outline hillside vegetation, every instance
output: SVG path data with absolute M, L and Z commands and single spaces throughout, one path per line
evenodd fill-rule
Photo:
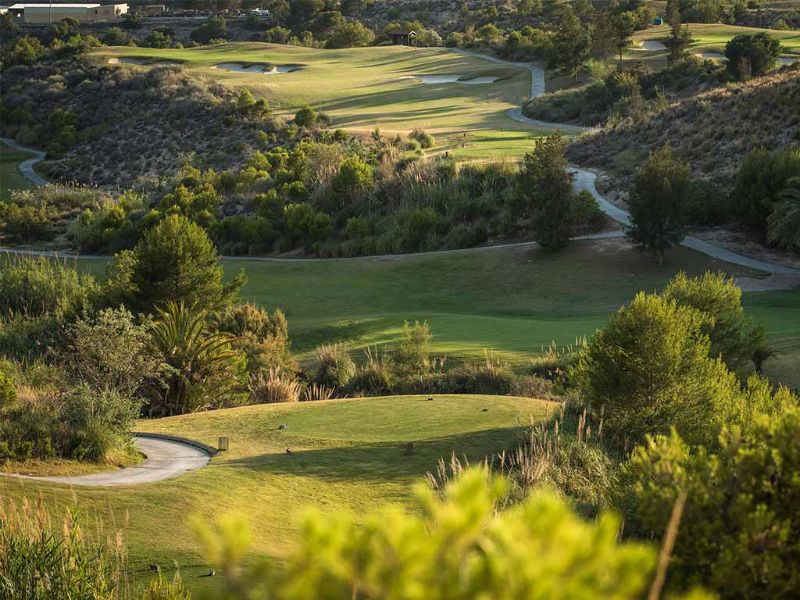
M 668 143 L 674 148 L 677 157 L 689 163 L 694 174 L 713 180 L 725 189 L 732 188 L 735 174 L 743 158 L 756 147 L 775 150 L 787 147 L 800 139 L 800 70 L 785 69 L 780 72 L 744 83 L 726 85 L 671 104 L 661 110 L 637 120 L 629 119 L 618 125 L 578 139 L 568 148 L 568 156 L 575 164 L 600 168 L 621 179 L 630 177 L 638 165 L 654 150 Z
M 4 71 L 0 90 L 5 134 L 26 145 L 46 147 L 50 158 L 40 166 L 51 178 L 100 185 L 126 185 L 172 173 L 192 155 L 201 162 L 223 168 L 240 162 L 247 146 L 255 144 L 257 131 L 272 128 L 268 120 L 232 118 L 238 93 L 219 85 L 185 73 L 177 66 L 164 66 L 145 73 L 92 65 L 81 59 L 68 59 L 34 66 L 15 66 Z

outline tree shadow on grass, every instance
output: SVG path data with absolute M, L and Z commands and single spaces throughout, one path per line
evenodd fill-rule
M 485 457 L 512 448 L 522 440 L 526 427 L 515 426 L 423 440 L 413 443 L 413 452 L 409 453 L 406 442 L 371 443 L 330 448 L 303 450 L 292 450 L 292 455 L 284 452 L 258 455 L 236 459 L 220 464 L 219 468 L 247 469 L 262 473 L 314 477 L 330 482 L 356 481 L 365 482 L 373 481 L 385 482 L 390 480 L 424 476 L 426 472 L 434 470 L 440 458 L 448 460 L 453 453 L 460 458 L 466 456 L 470 463 L 477 463 Z

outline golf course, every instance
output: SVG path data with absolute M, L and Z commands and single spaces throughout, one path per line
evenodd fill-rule
M 558 405 L 535 400 L 509 397 L 439 395 L 335 400 L 324 402 L 245 407 L 139 422 L 139 431 L 177 435 L 216 446 L 218 436 L 229 436 L 231 449 L 214 457 L 209 465 L 173 479 L 141 486 L 105 488 L 85 488 L 0 477 L 0 491 L 6 503 L 39 496 L 56 512 L 74 507 L 108 536 L 121 529 L 129 550 L 128 565 L 136 585 L 152 577 L 152 564 L 171 574 L 178 567 L 183 577 L 193 589 L 219 584 L 220 579 L 201 577 L 210 571 L 198 554 L 198 544 L 186 521 L 191 515 L 206 520 L 221 512 L 235 512 L 247 516 L 257 542 L 256 549 L 280 561 L 291 546 L 301 508 L 314 505 L 328 512 L 347 508 L 361 512 L 388 501 L 408 502 L 414 485 L 436 467 L 438 459 L 453 454 L 475 461 L 513 447 L 528 426 L 553 414 Z
M 441 48 L 377 47 L 330 50 L 261 43 L 234 43 L 188 49 L 100 48 L 91 55 L 101 63 L 133 68 L 150 68 L 157 65 L 180 64 L 186 69 L 230 86 L 243 86 L 265 99 L 278 114 L 292 115 L 302 105 L 310 105 L 330 116 L 334 127 L 365 133 L 378 128 L 385 133 L 406 133 L 414 129 L 424 129 L 437 137 L 436 150 L 458 157 L 481 158 L 518 158 L 529 150 L 534 139 L 555 129 L 547 126 L 536 128 L 511 120 L 505 112 L 521 105 L 531 94 L 531 76 L 528 68 L 493 62 L 480 57 Z
M 158 573 L 179 574 L 190 590 L 212 594 L 224 584 L 200 549 L 191 521 L 209 523 L 222 514 L 243 515 L 252 529 L 252 549 L 280 568 L 297 543 L 299 518 L 309 506 L 328 514 L 347 509 L 360 516 L 391 501 L 409 507 L 417 484 L 453 455 L 472 465 L 518 447 L 534 426 L 565 413 L 560 398 L 572 393 L 562 382 L 570 364 L 565 361 L 543 375 L 534 367 L 537 356 L 582 345 L 640 292 L 659 292 L 680 272 L 692 277 L 720 271 L 740 285 L 747 318 L 764 324 L 769 353 L 764 360 L 766 397 L 774 384 L 800 390 L 800 293 L 797 268 L 782 264 L 768 274 L 744 259 L 733 265 L 729 247 L 698 251 L 680 243 L 698 232 L 680 220 L 681 235 L 663 249 L 663 265 L 624 236 L 629 214 L 615 191 L 594 187 L 604 172 L 578 168 L 563 157 L 564 190 L 587 201 L 600 217 L 597 229 L 568 231 L 561 246 L 547 246 L 542 237 L 485 235 L 471 246 L 424 246 L 450 249 L 401 255 L 305 254 L 290 248 L 247 258 L 207 236 L 199 225 L 165 202 L 156 210 L 130 191 L 131 215 L 151 222 L 131 245 L 67 247 L 76 229 L 66 228 L 46 245 L 3 242 L 13 254 L 48 255 L 96 278 L 90 285 L 73 272 L 68 283 L 86 295 L 68 299 L 72 322 L 57 333 L 72 345 L 34 357 L 20 353 L 1 358 L 18 370 L 0 380 L 24 405 L 39 376 L 41 401 L 67 397 L 67 391 L 55 390 L 46 360 L 63 360 L 64 382 L 79 372 L 79 333 L 94 334 L 100 358 L 116 349 L 102 337 L 102 324 L 145 354 L 158 345 L 160 363 L 143 359 L 140 380 L 129 386 L 138 401 L 123 437 L 131 461 L 128 479 L 100 460 L 81 470 L 84 457 L 41 459 L 19 478 L 10 451 L 0 481 L 1 505 L 25 506 L 39 498 L 52 515 L 76 514 L 89 536 L 104 541 L 120 533 L 126 547 L 126 585 L 138 592 Z M 227 42 L 189 48 L 94 46 L 86 52 L 91 71 L 124 75 L 175 64 L 209 82 L 252 91 L 270 127 L 280 115 L 299 141 L 307 132 L 290 120 L 306 105 L 326 115 L 312 135 L 326 136 L 338 128 L 366 136 L 377 128 L 386 137 L 422 129 L 436 140 L 415 158 L 444 155 L 468 162 L 519 161 L 540 138 L 558 130 L 572 137 L 586 128 L 528 120 L 519 109 L 549 74 L 541 67 L 508 62 L 464 50 L 381 46 L 337 50 L 254 42 Z M 201 232 L 209 257 L 197 278 L 176 266 L 175 281 L 188 280 L 209 297 L 208 305 L 183 300 L 158 303 L 145 278 L 120 277 L 150 255 L 138 248 L 179 217 Z M 312 195 L 296 179 L 298 199 L 284 202 L 275 183 L 289 168 L 274 177 L 265 170 L 244 193 L 232 181 L 230 215 L 248 222 L 267 218 L 242 207 L 256 196 L 281 224 Z M 422 368 L 396 367 L 419 387 L 383 387 L 373 394 L 349 385 L 382 352 L 395 362 L 418 335 Z M 429 383 L 449 367 L 487 366 L 478 376 L 491 377 L 495 367 L 548 386 L 542 394 L 514 387 L 453 389 Z M 656 67 L 666 63 L 666 25 L 637 32 L 623 58 Z M 34 186 L 17 167 L 36 156 L 0 143 L 0 203 L 9 200 L 13 191 Z M 762 30 L 717 24 L 692 26 L 692 53 L 721 52 L 731 36 Z M 196 385 L 223 396 L 215 378 L 238 376 L 240 402 L 188 401 Z M 0 334 L 24 338 L 39 325 L 21 311 L 0 317 Z M 697 311 L 678 312 L 676 300 L 657 298 L 675 314 L 676 328 L 697 317 L 694 332 L 717 324 Z M 327 385 L 324 353 L 345 355 L 348 380 Z M 258 384 L 274 383 L 287 373 L 295 392 L 293 401 L 258 393 Z M 783 43 L 785 56 L 800 55 L 800 35 L 795 31 L 769 31 Z M 174 235 L 159 251 L 192 254 L 188 235 Z M 161 452 L 173 452 L 186 463 L 159 475 Z M 186 373 L 168 361 L 182 352 L 180 336 L 198 344 L 185 352 Z M 704 329 L 691 340 L 708 342 L 703 359 L 721 366 Z M 592 436 L 584 408 L 577 436 Z M 212 303 L 208 274 L 213 268 L 219 299 Z M 340 219 L 355 228 L 362 213 L 355 210 Z M 744 381 L 753 367 L 749 362 L 730 377 Z M 196 212 L 216 222 L 217 204 Z M 508 395 L 424 393 L 431 389 Z M 78 476 L 77 480 L 44 481 L 39 476 Z M 90 326 L 84 302 L 100 315 Z M 576 172 L 591 180 L 591 190 L 580 187 Z M 247 277 L 241 289 L 227 285 L 241 274 Z M 267 156 L 281 144 L 274 139 L 262 148 Z M 186 207 L 198 201 L 181 185 Z M 170 393 L 186 403 L 159 404 Z M 171 193 L 159 179 L 158 201 Z M 595 437 L 603 437 L 604 405 Z M 108 204 L 118 209 L 124 202 L 110 195 Z M 114 263 L 108 254 L 130 247 Z M 0 256 L 0 269 L 18 257 Z M 452 198 L 442 184 L 442 204 Z M 196 367 L 205 360 L 219 371 Z M 162 288 L 177 296 L 179 284 Z M 127 297 L 140 302 L 130 312 Z M 353 184 L 353 200 L 364 190 Z M 80 256 L 76 247 L 98 255 Z

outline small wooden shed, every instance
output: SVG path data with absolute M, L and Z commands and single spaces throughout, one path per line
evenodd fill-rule
M 394 30 L 389 32 L 389 36 L 393 45 L 404 45 L 408 46 L 413 45 L 413 40 L 417 35 L 416 31 L 410 30 Z

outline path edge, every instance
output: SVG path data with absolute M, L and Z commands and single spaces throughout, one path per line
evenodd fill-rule
M 213 447 L 198 441 L 183 437 L 167 434 L 156 433 L 137 431 L 132 431 L 131 435 L 135 437 L 148 438 L 152 439 L 170 441 L 191 446 L 204 452 L 213 457 L 220 453 L 219 449 Z

